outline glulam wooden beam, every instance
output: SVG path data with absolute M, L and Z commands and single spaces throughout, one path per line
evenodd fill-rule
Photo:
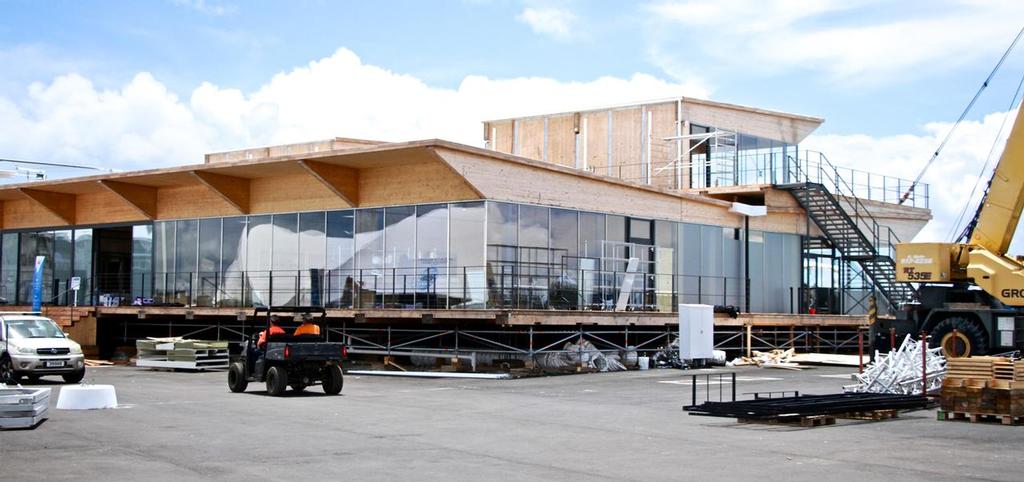
M 249 214 L 251 193 L 250 187 L 251 183 L 249 179 L 203 171 L 195 170 L 190 173 L 201 182 L 235 208 L 242 214 Z
M 56 216 L 69 225 L 75 225 L 76 201 L 75 195 L 30 188 L 18 188 L 18 191 L 29 199 L 49 212 Z
M 157 211 L 157 189 L 154 187 L 109 180 L 99 180 L 97 182 L 124 201 L 148 219 L 155 219 Z
M 336 195 L 351 206 L 356 207 L 359 199 L 359 171 L 355 169 L 311 160 L 301 160 L 297 162 L 313 177 L 329 189 Z

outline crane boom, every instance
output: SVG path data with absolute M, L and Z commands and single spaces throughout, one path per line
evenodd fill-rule
M 973 247 L 982 248 L 1000 255 L 1005 255 L 1009 248 L 1024 206 L 1024 109 L 1019 108 L 1014 124 L 999 162 L 994 171 L 987 193 L 980 206 L 976 224 L 968 242 Z

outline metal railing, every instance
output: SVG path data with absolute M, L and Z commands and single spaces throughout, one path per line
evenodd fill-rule
M 818 182 L 830 189 L 842 187 L 845 191 L 843 195 L 867 200 L 898 204 L 913 184 L 911 180 L 833 165 L 822 152 L 795 149 L 784 152 L 720 153 L 711 155 L 710 159 L 695 159 L 688 162 L 674 162 L 663 165 L 643 163 L 631 163 L 608 166 L 587 166 L 588 171 L 640 184 L 673 189 L 707 189 L 721 187 L 768 184 L 784 184 L 796 182 Z M 929 185 L 920 182 L 901 205 L 925 208 L 929 208 Z M 662 156 L 668 158 L 674 158 L 674 154 Z
M 194 307 L 311 306 L 360 309 L 537 309 L 541 310 L 674 312 L 678 303 L 698 303 L 741 307 L 744 300 L 745 280 L 739 277 L 628 273 L 620 271 L 582 270 L 528 267 L 519 269 L 506 263 L 493 263 L 486 266 L 419 268 L 254 271 L 241 272 L 173 272 L 93 277 L 82 281 L 83 291 L 78 294 L 78 304 L 98 306 L 151 305 Z M 783 287 L 779 284 L 763 294 L 763 300 L 775 308 L 769 311 L 795 313 L 799 306 L 797 287 Z M 70 305 L 73 299 L 65 289 L 69 280 L 54 280 L 54 292 L 63 293 L 43 300 L 47 305 Z M 622 287 L 629 276 L 634 278 L 630 292 L 622 298 Z

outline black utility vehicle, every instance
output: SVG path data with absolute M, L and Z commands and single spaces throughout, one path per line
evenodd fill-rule
M 343 385 L 342 360 L 347 356 L 345 344 L 338 342 L 329 342 L 326 312 L 323 308 L 310 307 L 262 308 L 255 309 L 254 317 L 258 322 L 262 321 L 267 334 L 265 343 L 262 347 L 258 346 L 260 335 L 259 330 L 243 342 L 241 358 L 231 364 L 228 373 L 228 386 L 232 392 L 244 392 L 250 382 L 265 382 L 268 394 L 275 396 L 281 396 L 289 386 L 296 391 L 301 391 L 310 385 L 321 384 L 325 393 L 335 395 L 341 392 Z M 320 333 L 294 334 L 304 319 L 307 325 L 302 331 L 316 331 Z M 308 324 L 315 324 L 318 330 L 314 329 Z

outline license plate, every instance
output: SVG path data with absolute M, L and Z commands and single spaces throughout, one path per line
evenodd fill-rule
M 65 362 L 61 361 L 46 361 L 44 366 L 50 368 L 55 367 L 63 367 Z

